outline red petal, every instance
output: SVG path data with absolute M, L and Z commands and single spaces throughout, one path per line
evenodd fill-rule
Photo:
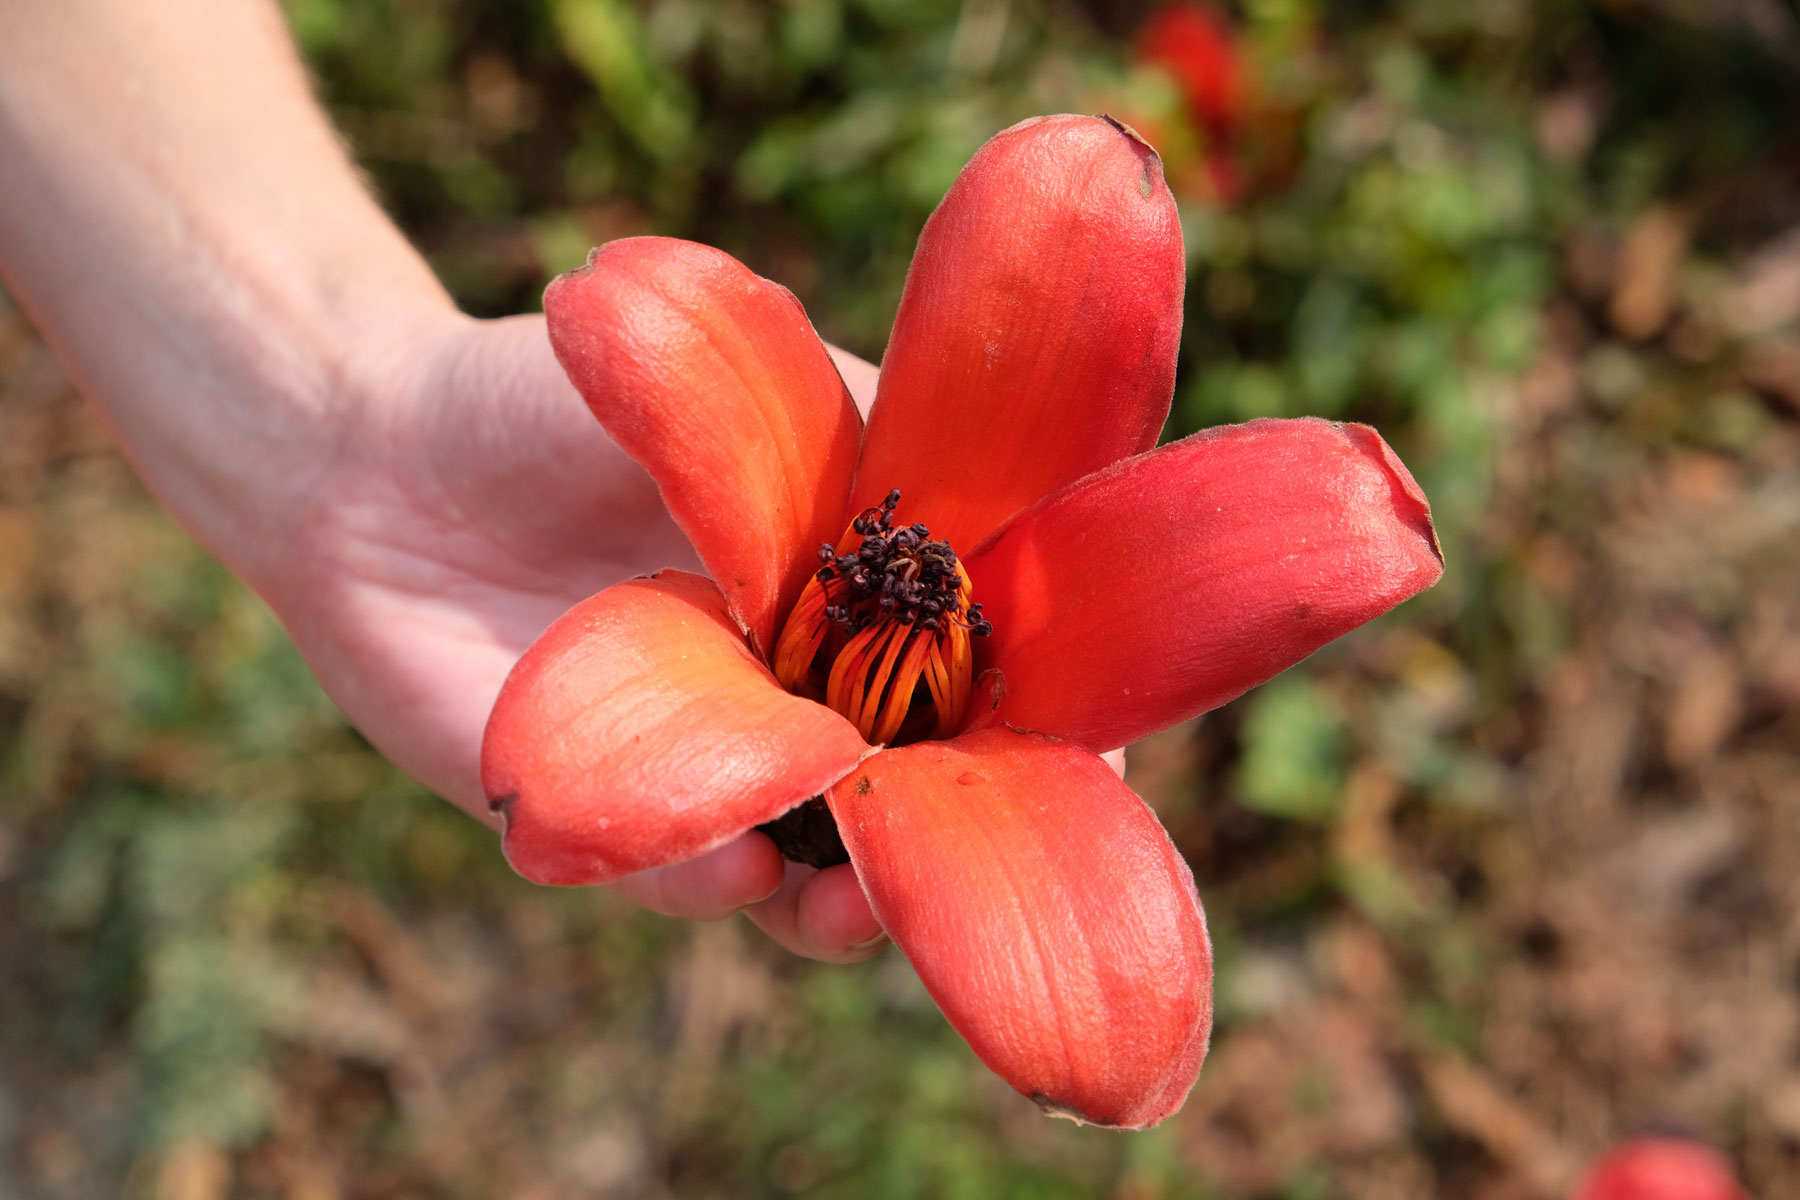
M 610 435 L 655 478 L 672 513 L 729 599 L 733 613 L 765 654 L 773 647 L 777 622 L 798 596 L 820 543 L 837 539 L 861 433 L 861 420 L 820 339 L 792 294 L 715 249 L 673 239 L 633 237 L 593 250 L 586 268 L 558 277 L 544 295 L 550 338 L 558 359 Z
M 1189 870 L 1152 814 L 1103 761 L 1075 746 L 999 727 L 878 753 L 826 794 L 876 917 L 909 958 L 949 1020 L 989 1066 L 1047 1110 L 1105 1126 L 1139 1127 L 1155 1124 L 1180 1108 L 1204 1057 L 1211 1017 L 1211 955 L 1205 924 Z
M 1327 643 L 1435 583 L 1443 569 L 1426 499 L 1402 463 L 1371 428 L 1302 418 L 1260 421 L 1207 431 L 1095 475 L 1021 514 L 965 560 L 975 591 L 995 629 L 976 668 L 998 668 L 1005 680 L 1000 718 L 1100 750 L 1119 746 L 1231 700 Z
M 960 549 L 973 545 L 1015 511 L 1071 481 L 1153 445 L 1170 406 L 1186 273 L 1177 211 L 1155 152 L 1134 135 L 1101 118 L 1062 116 L 1027 121 L 992 138 L 966 167 L 922 233 L 886 354 L 854 491 L 855 509 L 877 503 L 893 486 L 903 489 L 903 520 L 923 522 Z
M 697 575 L 669 571 L 617 585 L 583 602 L 553 624 L 514 667 L 489 718 L 482 749 L 481 780 L 492 805 L 506 817 L 505 850 L 515 870 L 538 883 L 570 885 L 599 883 L 697 855 L 823 791 L 869 752 L 852 725 L 826 707 L 786 693 L 744 643 L 715 584 Z

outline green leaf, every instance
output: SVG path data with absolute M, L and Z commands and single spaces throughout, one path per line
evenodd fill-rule
M 1237 775 L 1238 795 L 1245 806 L 1270 815 L 1306 820 L 1325 819 L 1337 809 L 1344 773 L 1343 753 L 1344 721 L 1332 700 L 1307 678 L 1287 676 L 1272 682 L 1253 694 L 1243 728 L 1244 754 Z
M 618 0 L 555 0 L 554 13 L 565 50 L 595 84 L 604 103 L 641 150 L 655 162 L 674 165 L 691 158 L 695 145 L 694 101 L 678 77 L 663 70 L 649 55 L 643 24 L 634 9 Z

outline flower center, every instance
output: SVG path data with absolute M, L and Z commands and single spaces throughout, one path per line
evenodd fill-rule
M 923 523 L 895 528 L 894 517 L 901 491 L 892 489 L 880 506 L 868 508 L 856 517 L 837 546 L 820 545 L 821 567 L 806 586 L 782 630 L 774 657 L 774 673 L 788 691 L 822 701 L 849 719 L 869 743 L 885 744 L 953 734 L 968 706 L 972 674 L 971 638 L 993 632 L 972 597 L 971 581 L 948 542 L 933 539 Z

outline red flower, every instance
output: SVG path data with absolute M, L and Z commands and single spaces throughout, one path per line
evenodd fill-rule
M 1747 1200 L 1730 1167 L 1719 1153 L 1704 1145 L 1678 1138 L 1644 1137 L 1616 1145 L 1593 1166 L 1576 1191 L 1574 1200 Z
M 1163 4 L 1146 22 L 1138 36 L 1136 55 L 1138 61 L 1162 67 L 1176 83 L 1193 121 L 1212 138 L 1229 141 L 1240 128 L 1247 106 L 1247 80 L 1235 31 L 1227 20 L 1213 8 L 1187 2 Z
M 563 616 L 515 667 L 490 717 L 481 769 L 515 869 L 540 883 L 592 884 L 699 854 L 822 793 L 874 912 L 958 1030 L 989 1065 L 1047 1109 L 1105 1125 L 1149 1126 L 1178 1109 L 1203 1060 L 1210 1024 L 1211 949 L 1190 873 L 1151 813 L 1096 755 L 1230 699 L 1435 581 L 1442 570 L 1424 495 L 1374 431 L 1308 419 L 1217 429 L 1153 451 L 1171 399 L 1185 276 L 1179 225 L 1155 152 L 1115 122 L 1067 116 L 1030 120 L 997 136 L 976 155 L 925 228 L 910 272 L 867 430 L 796 299 L 717 250 L 664 238 L 615 241 L 546 292 L 551 337 L 560 361 L 611 435 L 650 471 L 713 578 L 671 571 L 609 588 Z

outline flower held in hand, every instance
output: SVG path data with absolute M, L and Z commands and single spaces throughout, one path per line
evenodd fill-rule
M 1425 498 L 1374 431 L 1313 420 L 1251 422 L 1153 449 L 1171 400 L 1185 276 L 1179 224 L 1154 151 L 1108 119 L 1053 116 L 1007 129 L 978 152 L 925 228 L 909 275 L 867 429 L 796 299 L 719 251 L 654 237 L 610 243 L 548 289 L 545 308 L 557 357 L 611 436 L 650 471 L 713 578 L 671 571 L 606 589 L 561 618 L 514 668 L 489 721 L 481 770 L 516 870 L 544 884 L 591 884 L 692 857 L 823 795 L 872 909 L 957 1029 L 990 1067 L 1050 1111 L 1113 1127 L 1153 1125 L 1180 1107 L 1204 1056 L 1211 1019 L 1211 949 L 1190 873 L 1151 813 L 1097 756 L 1234 697 L 1434 582 L 1442 570 Z

